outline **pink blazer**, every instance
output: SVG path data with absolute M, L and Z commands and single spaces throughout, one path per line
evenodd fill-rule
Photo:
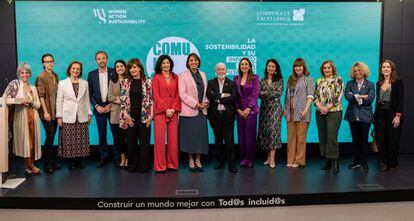
M 178 83 L 179 91 L 179 95 L 181 99 L 181 109 L 180 116 L 193 117 L 198 115 L 198 109 L 195 108 L 198 102 L 198 96 L 197 87 L 195 82 L 189 70 L 187 70 L 182 73 L 178 75 L 179 82 Z M 206 96 L 207 84 L 206 76 L 204 72 L 200 71 L 199 72 L 203 80 L 204 86 L 203 103 L 206 102 L 208 103 L 208 100 Z M 202 111 L 204 115 L 207 115 L 207 111 L 206 109 Z

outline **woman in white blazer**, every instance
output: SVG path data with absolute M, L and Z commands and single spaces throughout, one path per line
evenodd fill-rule
M 57 95 L 56 108 L 56 116 L 60 129 L 58 155 L 63 157 L 69 159 L 69 169 L 72 170 L 85 168 L 82 162 L 82 158 L 89 155 L 89 138 L 88 127 L 90 123 L 92 113 L 90 109 L 90 103 L 88 82 L 82 79 L 82 65 L 79 61 L 74 61 L 68 66 L 67 73 L 68 78 L 59 82 Z
M 41 174 L 41 170 L 34 165 L 34 161 L 40 159 L 41 155 L 40 132 L 40 119 L 37 111 L 41 106 L 35 86 L 29 84 L 29 80 L 31 76 L 31 71 L 30 67 L 27 63 L 23 62 L 17 69 L 19 79 L 13 80 L 6 89 L 5 93 L 7 97 L 7 104 L 14 109 L 13 122 L 13 132 L 14 136 L 13 143 L 13 150 L 16 155 L 24 158 L 25 174 L 30 175 L 36 175 Z

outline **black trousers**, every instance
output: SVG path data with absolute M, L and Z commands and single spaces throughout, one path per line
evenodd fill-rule
M 392 121 L 396 114 L 392 114 L 388 109 L 384 109 L 378 108 L 376 120 L 375 125 L 375 138 L 377 142 L 380 156 L 382 163 L 386 164 L 389 168 L 393 168 L 398 166 L 399 143 L 400 139 L 401 130 L 402 124 L 401 126 L 401 122 L 398 128 L 393 128 Z
M 354 158 L 353 160 L 355 164 L 360 164 L 365 165 L 367 164 L 368 148 L 368 140 L 370 125 L 372 124 L 368 123 L 365 123 L 357 121 L 352 121 L 354 122 L 349 122 L 350 126 L 353 143 L 354 151 Z
M 127 151 L 128 165 L 130 170 L 136 170 L 140 172 L 144 172 L 151 169 L 151 163 L 150 140 L 150 136 L 151 126 L 147 127 L 141 122 L 138 116 L 134 122 L 134 127 L 129 127 L 127 130 Z M 137 143 L 139 140 L 139 148 Z
M 53 148 L 54 139 L 56 134 L 57 128 L 57 121 L 55 120 L 50 121 L 42 120 L 42 122 L 46 135 L 46 136 L 43 149 L 43 153 L 44 163 L 47 164 L 55 160 L 56 156 L 55 151 Z
M 120 159 L 120 154 L 125 154 L 127 153 L 127 149 L 126 136 L 127 130 L 119 127 L 119 124 L 110 124 L 111 130 L 113 132 L 114 150 L 114 159 L 117 163 Z
M 228 120 L 228 116 L 226 116 L 225 112 L 221 112 L 217 111 L 214 117 L 210 120 L 210 124 L 213 130 L 215 138 L 215 142 L 214 155 L 220 160 L 227 160 L 230 162 L 235 162 L 235 154 L 236 152 L 234 142 L 234 121 Z

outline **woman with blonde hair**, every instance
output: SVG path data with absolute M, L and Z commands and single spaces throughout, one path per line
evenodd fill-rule
M 374 84 L 370 81 L 366 79 L 369 76 L 370 72 L 367 65 L 362 62 L 358 62 L 353 64 L 350 71 L 351 80 L 347 82 L 345 92 L 345 99 L 349 102 L 344 119 L 349 122 L 354 148 L 354 156 L 353 163 L 349 165 L 350 169 L 360 168 L 362 172 L 368 172 L 367 156 L 368 154 L 368 140 L 370 125 L 374 122 L 374 118 L 372 110 L 372 102 L 374 101 L 375 93 Z
M 14 136 L 13 143 L 13 151 L 15 155 L 24 158 L 25 174 L 30 175 L 37 175 L 42 173 L 42 171 L 34 165 L 34 160 L 35 161 L 41 158 L 40 127 L 40 119 L 37 111 L 41 106 L 37 91 L 35 86 L 30 85 L 29 81 L 32 74 L 31 69 L 28 63 L 23 62 L 17 69 L 17 79 L 10 82 L 5 92 L 7 99 L 7 104 L 14 107 L 13 124 L 13 132 Z

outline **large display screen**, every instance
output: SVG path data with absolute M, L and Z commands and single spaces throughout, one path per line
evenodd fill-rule
M 381 3 L 373 2 L 201 2 L 193 1 L 189 2 L 77 1 L 16 1 L 16 23 L 18 62 L 26 61 L 31 65 L 33 74 L 32 83 L 42 70 L 41 57 L 44 53 L 52 53 L 55 58 L 55 70 L 61 79 L 66 78 L 66 70 L 69 63 L 74 60 L 81 61 L 84 65 L 83 76 L 86 80 L 88 72 L 97 68 L 94 58 L 95 52 L 103 50 L 109 54 L 108 65 L 112 67 L 115 60 L 137 58 L 143 62 L 148 75 L 152 77 L 156 58 L 163 53 L 171 55 L 175 63 L 174 72 L 179 73 L 185 69 L 185 61 L 188 53 L 197 52 L 201 58 L 201 70 L 206 73 L 208 79 L 215 78 L 215 64 L 222 61 L 227 65 L 229 78 L 236 76 L 239 59 L 246 56 L 252 60 L 254 72 L 262 78 L 266 59 L 277 58 L 282 68 L 282 73 L 285 84 L 292 71 L 293 60 L 298 57 L 304 58 L 314 80 L 321 77 L 319 69 L 322 62 L 328 58 L 334 61 L 341 76 L 348 82 L 351 65 L 358 61 L 366 62 L 371 70 L 370 80 L 375 82 L 377 78 L 380 53 L 381 25 Z M 317 130 L 313 105 L 312 110 L 312 118 L 308 134 L 308 142 L 318 142 Z M 349 124 L 343 120 L 338 138 L 340 142 L 351 142 Z M 94 120 L 90 128 L 91 144 L 98 144 L 96 124 Z M 287 142 L 286 122 L 283 118 L 282 141 Z M 209 129 L 210 144 L 214 142 L 213 132 Z M 347 101 L 343 99 L 344 111 L 347 106 Z M 109 134 L 107 139 L 112 142 Z

